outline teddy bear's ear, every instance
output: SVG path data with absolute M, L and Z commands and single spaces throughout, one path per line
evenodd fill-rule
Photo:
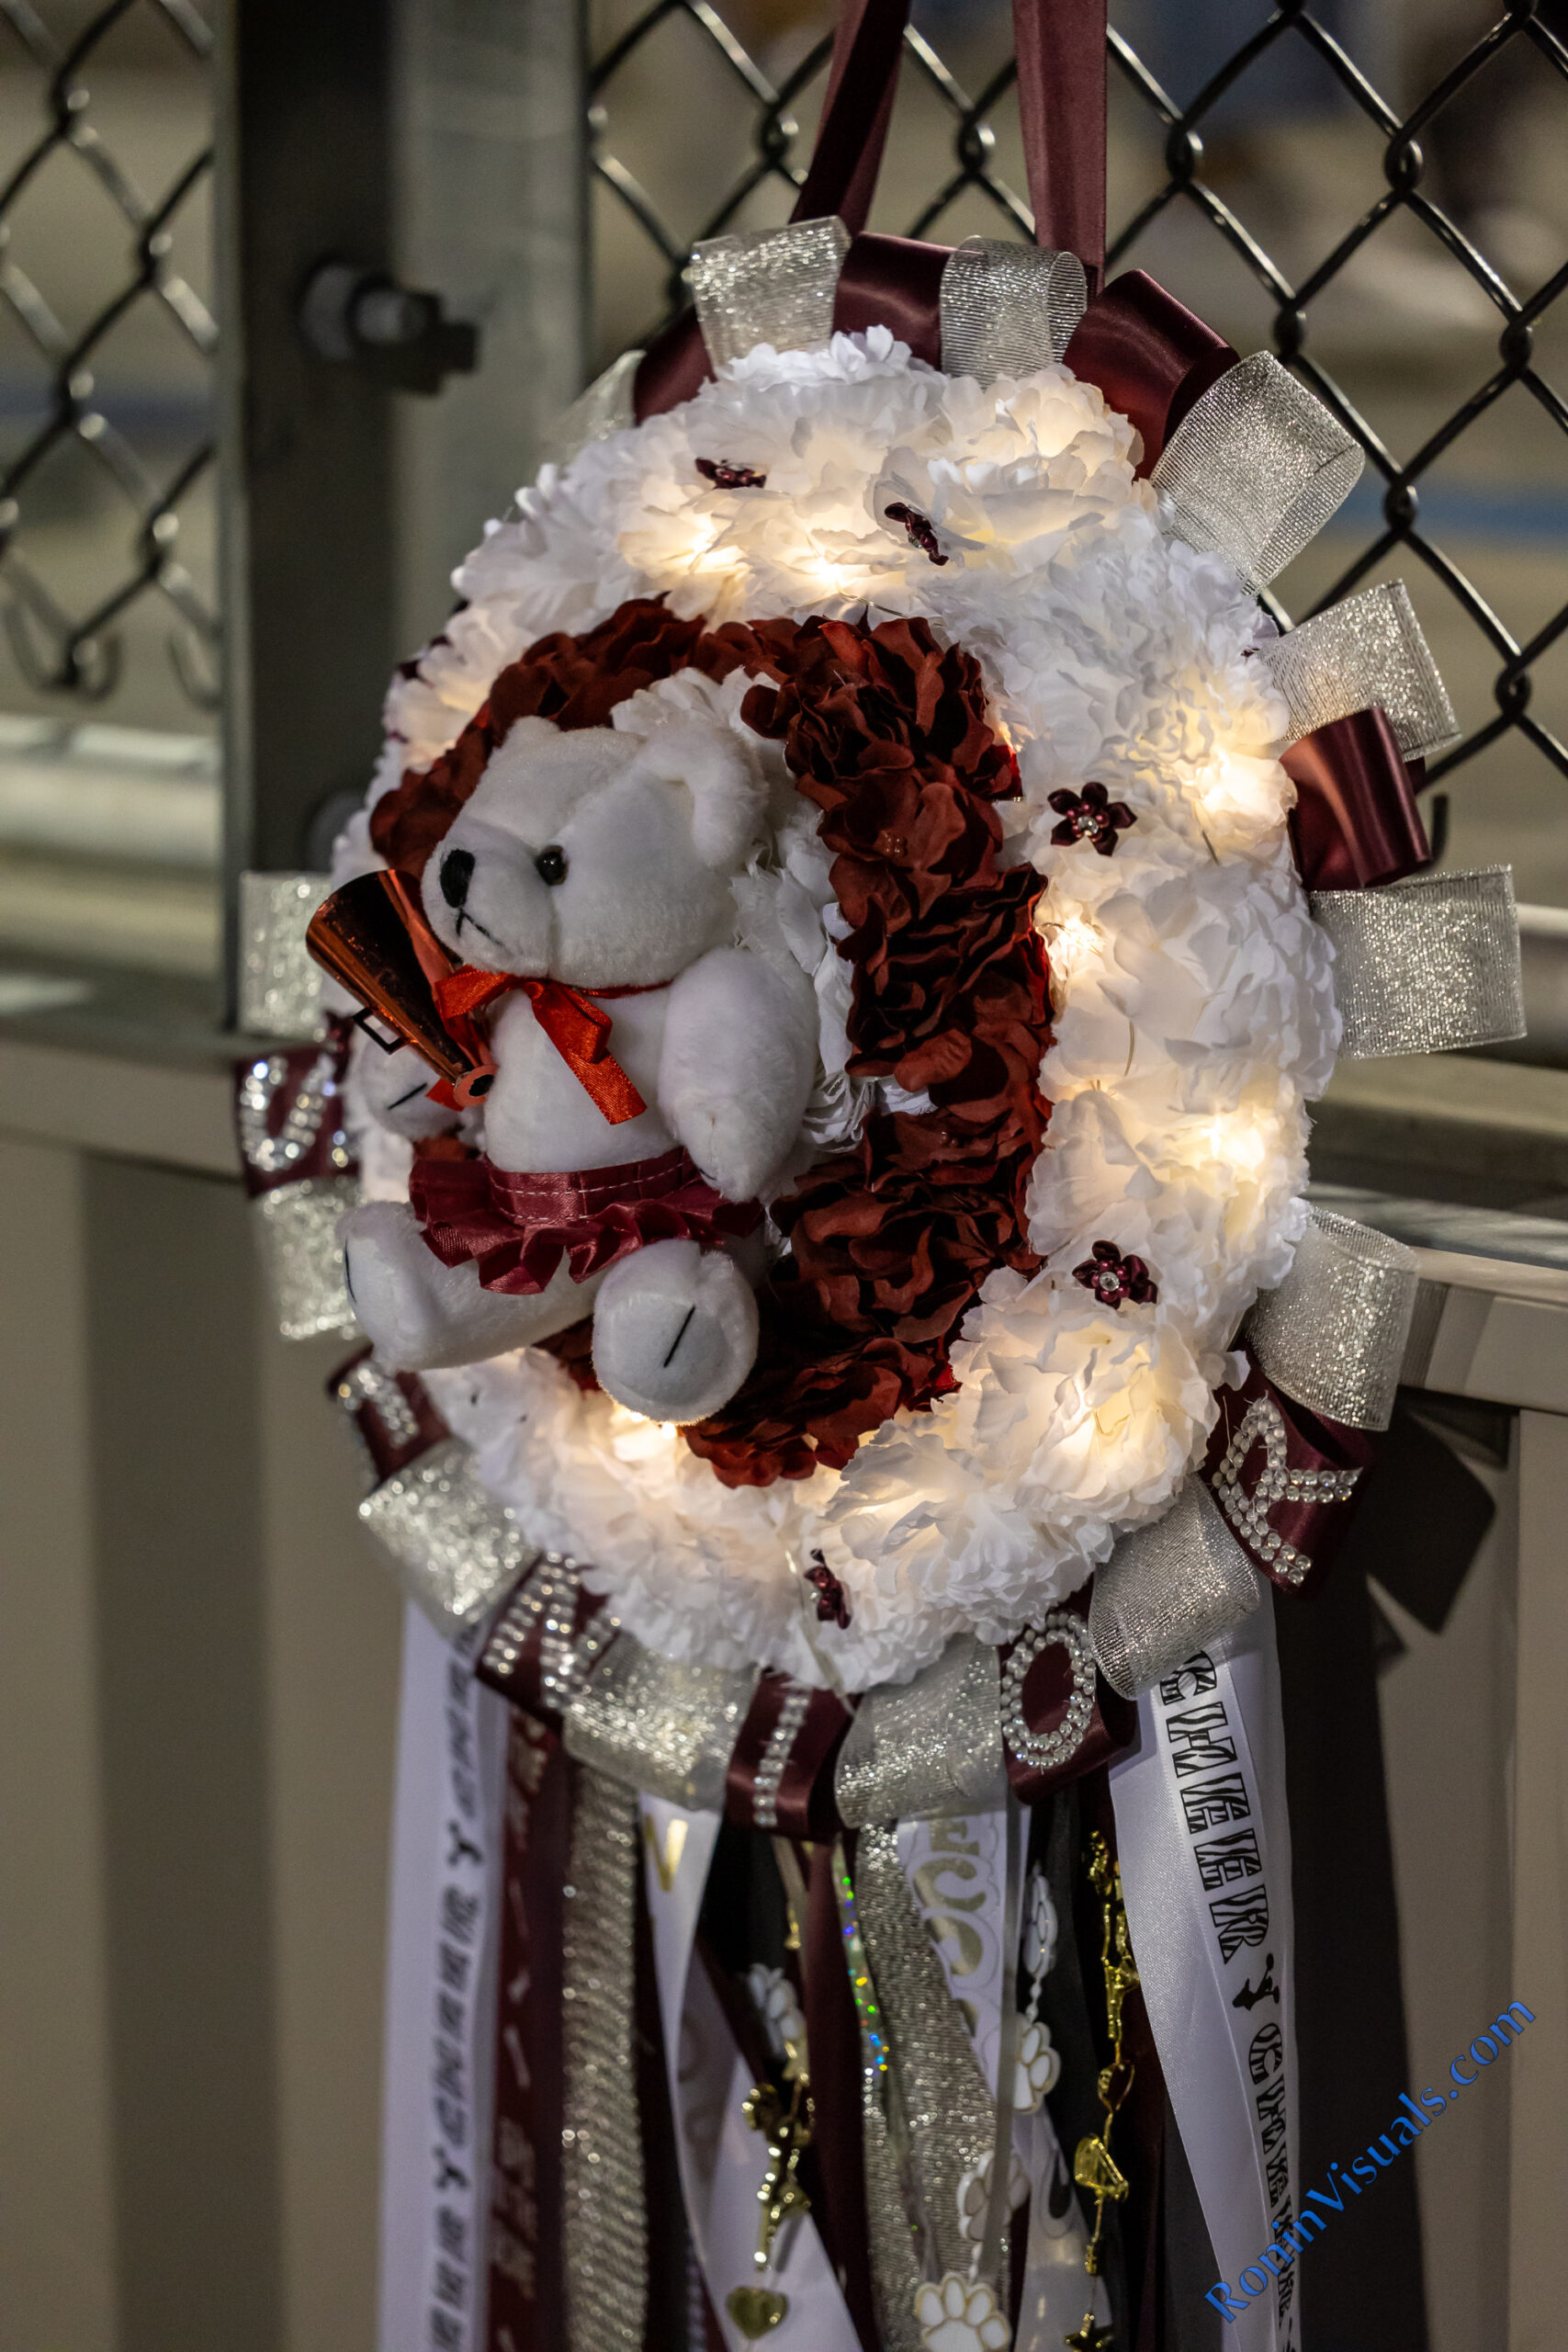
M 658 728 L 644 742 L 634 765 L 642 772 L 687 787 L 694 800 L 693 837 L 697 854 L 705 865 L 722 871 L 739 867 L 762 830 L 767 788 L 760 766 L 730 728 L 693 719 L 676 719 Z

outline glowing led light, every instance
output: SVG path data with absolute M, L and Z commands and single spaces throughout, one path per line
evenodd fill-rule
M 1272 1124 L 1243 1114 L 1217 1114 L 1206 1131 L 1206 1140 L 1212 1156 L 1242 1173 L 1254 1175 L 1260 1171 L 1271 1149 L 1278 1148 Z

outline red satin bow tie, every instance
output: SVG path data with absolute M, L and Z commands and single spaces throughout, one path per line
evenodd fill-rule
M 538 1024 L 609 1123 L 617 1125 L 641 1114 L 648 1105 L 606 1046 L 613 1018 L 583 993 L 563 982 L 489 971 L 467 964 L 434 980 L 434 993 L 443 1022 L 473 1016 L 510 991 L 520 990 L 529 998 Z M 651 992 L 649 989 L 629 988 L 603 990 L 607 997 Z

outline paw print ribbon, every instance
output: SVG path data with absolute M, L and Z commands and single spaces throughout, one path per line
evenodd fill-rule
M 444 1023 L 471 1017 L 511 991 L 519 990 L 529 998 L 536 1022 L 610 1125 L 620 1125 L 641 1114 L 648 1105 L 606 1046 L 613 1018 L 588 996 L 563 982 L 491 971 L 465 964 L 433 983 L 436 1004 Z M 650 992 L 643 988 L 625 988 L 601 991 L 607 997 Z

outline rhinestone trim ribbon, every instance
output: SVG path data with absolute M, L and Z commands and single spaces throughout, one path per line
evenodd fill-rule
M 784 1699 L 776 1723 L 768 1736 L 754 1778 L 752 1802 L 753 1824 L 760 1830 L 774 1831 L 777 1826 L 777 1800 L 791 1751 L 809 1710 L 812 1693 L 805 1685 L 792 1684 Z
M 1348 1500 L 1359 1476 L 1359 1469 L 1314 1471 L 1292 1469 L 1287 1461 L 1287 1433 L 1282 1415 L 1271 1400 L 1262 1396 L 1249 1406 L 1213 1477 L 1219 1506 L 1241 1536 L 1268 1562 L 1271 1572 L 1288 1584 L 1299 1586 L 1312 1567 L 1311 1558 L 1290 1544 L 1269 1523 L 1269 1511 L 1273 1503 L 1336 1503 Z M 1248 1454 L 1261 1442 L 1266 1463 L 1250 1496 L 1241 1487 L 1241 1472 Z
M 446 1637 L 473 1623 L 525 1568 L 534 1551 L 518 1527 L 479 1480 L 469 1447 L 458 1438 L 447 1438 L 388 1478 L 359 1504 L 359 1515 L 390 1557 L 402 1588 Z
M 1311 912 L 1336 949 L 1335 994 L 1344 1030 L 1340 1053 L 1353 1059 L 1459 1049 L 1517 1039 L 1526 1033 L 1517 919 L 1510 867 L 1500 865 L 1469 871 L 1422 874 L 1382 888 L 1310 894 Z
M 763 343 L 779 351 L 821 348 L 830 341 L 837 284 L 851 239 L 842 220 L 830 217 L 769 231 L 721 236 L 695 245 L 687 273 L 705 343 L 716 371 Z
M 986 387 L 999 377 L 1021 378 L 1060 360 L 1089 300 L 1084 266 L 1076 254 L 976 236 L 954 248 L 943 268 L 940 294 L 942 366 L 949 375 L 971 377 Z
M 1289 741 L 1293 742 L 1319 728 L 1377 704 L 1383 709 L 1406 760 L 1437 754 L 1461 740 L 1455 714 L 1402 581 L 1384 582 L 1308 619 L 1260 650 L 1259 657 L 1290 709 Z
M 569 1882 L 564 1891 L 563 1982 L 565 2087 L 563 2132 L 564 2233 L 568 2352 L 642 2352 L 647 2282 L 643 2158 L 637 2097 L 634 1983 L 637 1802 L 634 1792 L 586 1768 L 576 1772 Z
M 866 1958 L 858 1902 L 840 1844 L 834 1849 L 834 1881 L 847 1968 L 857 2011 L 862 2061 L 862 2114 L 869 2251 L 881 2352 L 922 2352 L 924 2338 L 915 2315 L 915 2297 L 921 2281 L 914 2234 L 901 2188 L 901 2154 L 908 2141 L 897 2083 L 889 2063 L 886 2026 Z
M 1077 1751 L 1089 1727 L 1095 1702 L 1095 1657 L 1084 1622 L 1068 1609 L 1049 1611 L 1038 1628 L 1026 1628 L 1014 1645 L 1002 1676 L 1000 1693 L 1000 1724 L 1005 1744 L 1022 1761 L 1040 1770 L 1051 1770 L 1067 1761 Z M 1052 1645 L 1060 1645 L 1067 1654 L 1072 1680 L 1071 1693 L 1061 1722 L 1048 1733 L 1030 1730 L 1024 1714 L 1023 1693 L 1027 1675 L 1038 1657 Z
M 1349 1427 L 1382 1430 L 1389 1425 L 1418 1291 L 1417 1259 L 1403 1243 L 1354 1221 L 1314 1207 L 1286 1281 L 1275 1292 L 1261 1294 L 1246 1326 L 1254 1354 L 1271 1385 L 1310 1410 Z
M 540 1695 L 555 1713 L 562 1714 L 581 1691 L 591 1668 L 618 1631 L 618 1622 L 607 1611 L 600 1610 L 574 1637 L 573 1627 L 581 1582 L 581 1565 L 570 1555 L 547 1550 L 508 1600 L 485 1643 L 484 1663 L 507 1675 L 514 1668 L 536 1626 L 540 1628 Z
M 1169 504 L 1168 528 L 1191 547 L 1222 553 L 1253 591 L 1262 590 L 1317 535 L 1352 489 L 1365 463 L 1361 448 L 1322 403 L 1267 353 L 1259 353 L 1230 368 L 1199 400 L 1168 443 L 1152 474 L 1154 487 Z
M 1156 1521 L 1122 1538 L 1095 1577 L 1090 1596 L 1089 1635 L 1100 1670 L 1121 1696 L 1134 1698 L 1253 1611 L 1265 1590 L 1260 1577 L 1228 1530 L 1201 1480 L 1190 1476 L 1169 1511 Z

